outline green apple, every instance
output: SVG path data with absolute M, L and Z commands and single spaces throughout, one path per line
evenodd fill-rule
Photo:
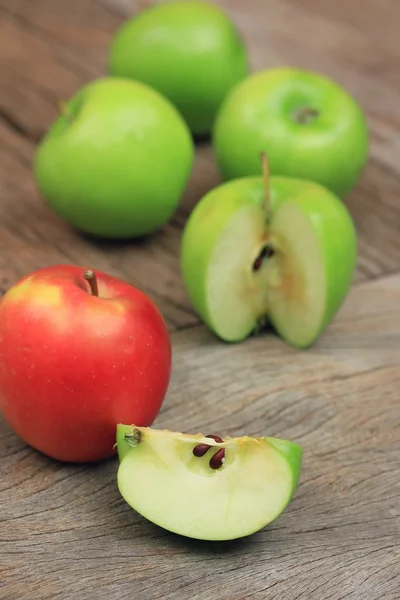
M 173 1 L 154 5 L 142 11 L 123 24 L 114 37 L 109 51 L 109 70 L 112 75 L 128 77 L 141 81 L 155 88 L 169 99 L 179 109 L 194 135 L 206 134 L 210 132 L 218 110 L 230 89 L 248 74 L 248 61 L 245 46 L 236 28 L 228 16 L 218 7 L 208 2 L 190 1 Z
M 265 163 L 266 177 L 246 177 L 224 183 L 205 195 L 191 213 L 184 229 L 181 251 L 182 276 L 189 297 L 199 315 L 213 332 L 223 340 L 233 342 L 244 340 L 268 319 L 282 339 L 295 347 L 304 348 L 313 344 L 336 314 L 347 294 L 355 268 L 357 250 L 356 235 L 353 222 L 343 202 L 331 192 L 317 183 L 299 179 L 273 176 L 268 184 L 267 167 Z
M 174 533 L 197 539 L 216 541 L 235 539 L 255 533 L 276 519 L 284 510 L 292 498 L 297 487 L 301 469 L 302 457 L 302 448 L 291 441 L 267 437 L 253 438 L 248 436 L 222 439 L 218 436 L 191 435 L 165 430 L 119 425 L 117 429 L 117 443 L 121 461 L 118 470 L 117 480 L 121 495 L 132 508 L 152 522 Z
M 63 112 L 51 127 L 39 145 L 35 157 L 34 172 L 39 189 L 50 207 L 73 226 L 89 234 L 109 238 L 125 238 L 142 236 L 152 233 L 168 221 L 176 209 L 189 177 L 194 157 L 194 147 L 190 132 L 180 114 L 171 103 L 154 90 L 138 82 L 108 77 L 93 81 L 80 90 L 63 106 Z
M 342 198 L 356 183 L 367 160 L 368 148 L 368 133 L 366 120 L 363 111 L 354 99 L 339 85 L 325 76 L 294 68 L 280 67 L 256 73 L 234 88 L 224 102 L 218 115 L 213 132 L 213 147 L 222 176 L 225 180 L 260 174 L 259 153 L 265 151 L 268 155 L 271 174 L 311 180 L 323 185 Z

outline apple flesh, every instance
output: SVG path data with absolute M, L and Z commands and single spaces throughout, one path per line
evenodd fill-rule
M 194 148 L 190 132 L 181 116 L 168 100 L 141 83 L 117 78 L 103 78 L 91 82 L 75 94 L 62 109 L 62 113 L 53 124 L 37 148 L 34 164 L 35 179 L 46 202 L 57 214 L 80 231 L 104 238 L 134 238 L 151 234 L 165 224 L 175 212 L 187 183 L 193 162 Z
M 221 174 L 225 180 L 261 174 L 259 153 L 267 152 L 271 174 L 315 181 L 342 197 L 355 185 L 366 163 L 368 152 L 368 130 L 364 113 L 352 96 L 334 81 L 319 74 L 295 68 L 278 67 L 253 74 L 233 89 L 221 107 L 213 131 L 213 146 Z
M 264 179 L 260 177 L 248 177 L 224 183 L 204 196 L 196 206 L 190 216 L 184 230 L 181 251 L 182 274 L 187 293 L 197 312 L 212 331 L 223 340 L 233 342 L 245 340 L 266 318 L 286 342 L 298 348 L 310 346 L 319 336 L 338 311 L 347 294 L 354 272 L 356 260 L 356 235 L 352 220 L 342 201 L 318 184 L 302 180 L 278 177 L 270 177 L 270 192 L 266 192 Z M 270 195 L 269 216 L 266 211 L 266 194 Z
M 248 74 L 248 61 L 245 46 L 235 26 L 222 9 L 210 3 L 194 1 L 173 1 L 157 4 L 141 11 L 131 19 L 125 22 L 115 35 L 109 51 L 109 70 L 112 75 L 130 78 L 141 81 L 159 91 L 176 106 L 186 121 L 193 134 L 197 135 L 209 133 L 222 102 L 231 89 Z
M 159 430 L 119 424 L 117 430 L 117 442 L 120 461 L 117 479 L 120 492 L 127 503 L 145 518 L 171 532 L 197 539 L 215 541 L 229 540 L 251 535 L 275 520 L 284 510 L 294 495 L 299 480 L 302 458 L 302 449 L 295 442 L 265 437 L 253 438 L 248 436 L 222 439 L 217 436 L 191 435 L 165 430 Z
M 159 411 L 169 383 L 171 364 L 171 347 L 169 335 L 163 318 L 155 304 L 142 292 L 125 282 L 100 271 L 96 272 L 97 280 L 86 280 L 82 267 L 58 265 L 39 270 L 17 282 L 3 297 L 0 303 L 0 409 L 12 429 L 27 443 L 50 457 L 63 461 L 82 462 L 99 460 L 114 454 L 115 427 L 122 420 L 150 426 Z

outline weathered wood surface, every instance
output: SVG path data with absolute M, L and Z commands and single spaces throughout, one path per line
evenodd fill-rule
M 187 214 L 201 195 L 219 181 L 208 145 L 198 146 L 195 170 L 179 210 L 170 224 L 146 242 L 125 244 L 97 243 L 78 235 L 47 209 L 35 190 L 31 172 L 31 160 L 35 145 L 55 116 L 57 98 L 67 97 L 84 83 L 105 73 L 106 49 L 115 27 L 143 2 L 123 0 L 0 0 L 0 291 L 6 290 L 20 275 L 55 262 L 86 264 L 119 275 L 144 289 L 157 301 L 172 331 L 174 367 L 172 384 L 156 425 L 180 430 L 279 435 L 298 441 L 305 449 L 302 481 L 292 504 L 276 523 L 251 538 L 238 543 L 208 544 L 185 540 L 152 526 L 130 510 L 120 497 L 115 482 L 116 460 L 101 465 L 72 467 L 59 464 L 28 449 L 0 420 L 0 597 L 9 600 L 156 598 L 210 600 L 283 600 L 398 600 L 400 596 L 400 445 L 399 420 L 400 358 L 400 273 L 400 162 L 400 94 L 398 29 L 400 6 L 397 0 L 267 0 L 226 0 L 222 3 L 231 13 L 248 42 L 254 68 L 285 63 L 321 70 L 347 86 L 366 109 L 371 129 L 371 156 L 363 178 L 347 200 L 359 233 L 360 253 L 355 287 L 339 316 L 312 350 L 297 353 L 270 335 L 235 346 L 219 343 L 199 324 L 183 291 L 178 268 L 180 233 Z
M 290 507 L 275 523 L 254 536 L 237 543 L 206 544 L 183 539 L 154 527 L 131 510 L 122 500 L 116 487 L 116 461 L 94 466 L 66 467 L 31 451 L 2 424 L 1 429 L 2 466 L 1 493 L 3 580 L 7 599 L 100 598 L 105 600 L 135 597 L 178 600 L 187 598 L 233 600 L 274 598 L 309 599 L 397 600 L 399 588 L 399 534 L 400 450 L 398 422 L 398 392 L 400 384 L 400 275 L 357 286 L 326 336 L 309 352 L 295 352 L 275 338 L 256 338 L 240 347 L 220 344 L 201 326 L 172 333 L 175 352 L 173 381 L 164 408 L 157 421 L 157 426 L 236 435 L 244 430 L 255 435 L 267 433 L 296 439 L 305 449 L 303 480 Z

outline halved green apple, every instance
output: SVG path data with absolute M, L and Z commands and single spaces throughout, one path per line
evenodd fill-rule
M 357 243 L 354 225 L 346 206 L 331 192 L 317 183 L 297 179 L 274 176 L 269 179 L 265 164 L 265 176 L 240 178 L 223 184 L 206 194 L 192 211 L 184 230 L 181 251 L 181 263 L 183 280 L 190 299 L 201 318 L 216 335 L 229 343 L 245 340 L 267 318 L 285 341 L 298 348 L 308 347 L 317 339 L 342 305 L 351 284 L 357 258 Z
M 217 436 L 191 435 L 176 432 L 131 426 L 120 424 L 117 429 L 117 445 L 121 462 L 118 471 L 118 485 L 121 495 L 130 506 L 150 521 L 172 532 L 196 539 L 220 541 L 240 538 L 256 532 L 275 520 L 288 505 L 296 489 L 301 469 L 302 449 L 295 443 L 280 439 L 264 437 L 257 438 L 245 437 L 221 439 Z

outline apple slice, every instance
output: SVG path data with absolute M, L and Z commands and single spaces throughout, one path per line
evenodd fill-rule
M 123 425 L 118 425 L 117 432 L 118 451 L 121 460 L 118 472 L 118 487 L 125 501 L 145 518 L 169 531 L 192 538 L 207 540 L 226 540 L 239 538 L 255 533 L 277 518 L 289 503 L 296 489 L 301 469 L 302 449 L 294 443 L 284 440 L 264 437 L 256 438 L 246 437 L 221 439 L 217 436 L 189 435 L 171 431 Z
M 182 277 L 188 294 L 197 312 L 212 331 L 226 342 L 237 342 L 243 340 L 268 319 L 281 337 L 294 347 L 305 348 L 313 344 L 337 312 L 346 296 L 354 273 L 357 251 L 356 234 L 352 220 L 344 204 L 331 192 L 317 183 L 285 177 L 268 177 L 268 166 L 264 158 L 264 177 L 247 177 L 224 183 L 204 196 L 192 212 L 184 230 L 181 252 Z

